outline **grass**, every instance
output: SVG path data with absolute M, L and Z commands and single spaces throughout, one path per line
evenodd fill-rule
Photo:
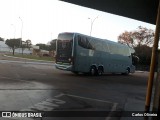
M 23 54 L 24 55 L 20 54 L 15 54 L 14 57 L 26 58 L 35 60 L 39 60 L 50 61 L 54 61 L 54 58 L 52 57 L 48 57 L 44 56 L 40 57 L 40 56 L 31 55 Z M 14 56 L 11 54 L 6 54 L 9 56 Z

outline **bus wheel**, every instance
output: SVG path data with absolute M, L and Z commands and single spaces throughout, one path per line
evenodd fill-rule
M 92 75 L 96 75 L 97 74 L 97 70 L 95 66 L 92 66 L 90 69 L 90 74 Z
M 130 68 L 127 68 L 125 74 L 125 75 L 129 75 L 130 71 Z
M 100 67 L 98 68 L 98 72 L 97 72 L 100 77 L 103 73 L 103 69 L 104 68 Z

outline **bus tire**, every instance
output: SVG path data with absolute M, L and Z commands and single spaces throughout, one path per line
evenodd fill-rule
M 91 66 L 90 71 L 90 75 L 93 75 L 91 76 L 97 75 L 97 70 L 95 66 Z
M 127 68 L 125 74 L 125 75 L 129 75 L 130 71 L 130 68 Z
M 100 77 L 103 73 L 103 67 L 98 67 L 98 71 L 97 72 Z

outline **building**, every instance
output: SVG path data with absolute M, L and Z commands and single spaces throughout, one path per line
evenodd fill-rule
M 7 45 L 6 45 L 4 41 L 0 41 L 0 53 L 12 53 L 13 52 L 11 48 Z M 23 53 L 26 54 L 32 54 L 32 50 L 31 50 L 28 48 L 27 48 L 23 50 Z M 16 50 L 15 48 L 15 53 L 22 53 L 22 48 L 17 48 Z
M 6 45 L 4 41 L 0 41 L 0 52 L 12 52 L 12 51 L 8 45 Z

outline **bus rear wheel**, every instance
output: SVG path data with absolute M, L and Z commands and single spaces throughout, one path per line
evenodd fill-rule
M 95 66 L 92 66 L 90 69 L 90 75 L 95 76 L 93 75 L 97 75 L 97 70 Z
M 97 73 L 100 77 L 103 73 L 103 67 L 99 67 Z
M 127 67 L 125 75 L 129 75 L 130 71 L 129 67 L 128 69 Z
M 127 68 L 125 72 L 126 73 L 121 73 L 124 75 L 129 75 L 130 71 L 130 68 Z

